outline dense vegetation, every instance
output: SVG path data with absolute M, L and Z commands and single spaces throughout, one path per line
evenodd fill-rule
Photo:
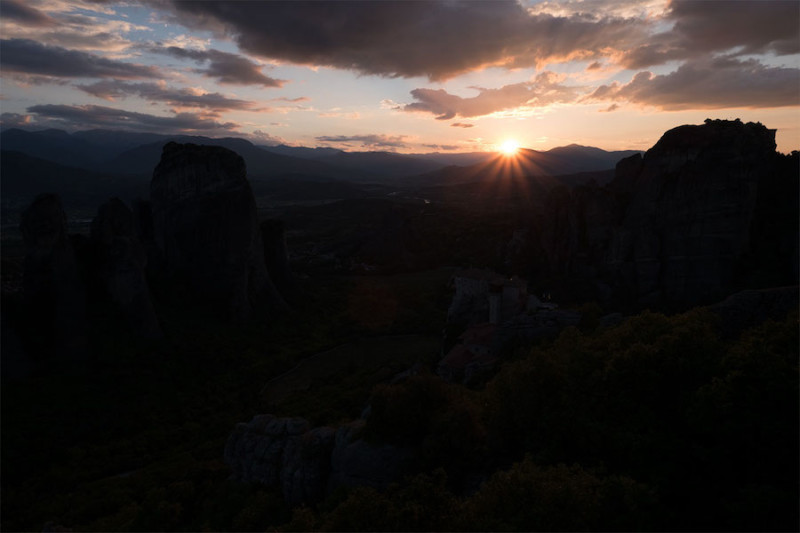
M 798 325 L 796 312 L 782 322 L 767 322 L 736 337 L 722 336 L 717 316 L 703 309 L 672 316 L 645 312 L 609 329 L 596 329 L 596 320 L 566 330 L 554 341 L 517 351 L 485 386 L 476 390 L 446 383 L 426 370 L 397 384 L 381 383 L 391 371 L 322 373 L 310 391 L 288 390 L 277 404 L 259 394 L 264 384 L 310 354 L 343 344 L 337 356 L 351 363 L 391 353 L 390 360 L 430 365 L 437 357 L 419 337 L 399 334 L 437 332 L 443 320 L 445 270 L 425 274 L 307 279 L 304 312 L 272 320 L 270 327 L 258 324 L 204 327 L 205 316 L 162 304 L 160 313 L 168 334 L 165 341 L 146 343 L 133 340 L 104 309 L 94 309 L 95 318 L 108 317 L 92 338 L 95 357 L 89 368 L 51 371 L 3 385 L 3 529 L 40 531 L 47 521 L 77 530 L 588 530 L 792 530 L 798 528 Z M 269 408 L 277 415 L 304 415 L 317 424 L 336 424 L 356 416 L 368 402 L 371 407 L 363 438 L 413 449 L 415 459 L 405 478 L 382 492 L 368 487 L 339 491 L 317 506 L 289 509 L 275 490 L 231 482 L 220 452 L 233 425 Z M 6 297 L 3 313 L 13 318 L 19 302 Z M 375 339 L 348 354 L 346 347 L 366 335 Z
M 527 356 L 505 365 L 484 390 L 470 393 L 427 376 L 375 389 L 367 428 L 376 438 L 419 447 L 419 473 L 381 495 L 372 489 L 357 489 L 332 508 L 296 512 L 291 526 L 301 529 L 366 530 L 793 530 L 798 526 L 798 330 L 796 313 L 783 322 L 768 322 L 729 342 L 719 336 L 715 316 L 702 309 L 671 317 L 645 312 L 612 329 L 588 333 L 569 328 L 552 344 L 532 350 Z M 469 475 L 495 471 L 478 487 L 470 487 Z

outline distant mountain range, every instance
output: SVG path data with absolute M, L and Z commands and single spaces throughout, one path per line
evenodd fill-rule
M 249 178 L 258 181 L 280 178 L 282 183 L 294 176 L 313 177 L 312 181 L 334 180 L 356 184 L 372 183 L 395 187 L 402 186 L 420 187 L 456 185 L 510 175 L 543 178 L 556 177 L 551 183 L 573 185 L 595 178 L 604 179 L 617 161 L 637 152 L 633 151 L 608 152 L 597 148 L 571 145 L 546 151 L 521 150 L 516 158 L 509 158 L 490 152 L 409 154 L 387 152 L 348 152 L 326 147 L 258 146 L 244 139 L 97 130 L 70 133 L 55 129 L 32 131 L 13 128 L 0 133 L 2 194 L 28 198 L 35 192 L 53 191 L 75 196 L 89 194 L 97 183 L 97 193 L 113 193 L 120 185 L 119 196 L 131 194 L 146 186 L 161 155 L 163 145 L 170 141 L 208 145 L 220 145 L 235 151 L 245 159 Z M 325 189 L 346 192 L 349 197 L 357 192 L 340 184 Z M 307 184 L 302 188 L 309 189 L 314 184 Z
M 552 184 L 578 185 L 593 179 L 602 185 L 613 177 L 613 173 L 603 172 L 613 169 L 618 161 L 640 152 L 636 151 L 616 151 L 610 152 L 595 148 L 572 144 L 547 151 L 539 151 L 528 149 L 520 149 L 514 157 L 492 154 L 488 158 L 478 163 L 467 166 L 450 166 L 425 174 L 407 177 L 401 181 L 404 185 L 425 186 L 452 185 L 506 178 L 536 177 L 547 182 L 547 177 Z

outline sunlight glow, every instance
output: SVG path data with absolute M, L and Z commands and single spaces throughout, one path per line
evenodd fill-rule
M 504 155 L 508 156 L 512 156 L 516 154 L 519 148 L 519 143 L 513 139 L 509 139 L 505 141 L 500 145 L 500 150 Z

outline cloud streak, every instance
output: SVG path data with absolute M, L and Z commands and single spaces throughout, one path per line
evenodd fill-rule
M 24 26 L 39 27 L 49 27 L 57 25 L 57 21 L 48 15 L 37 9 L 17 0 L 4 0 L 2 3 L 2 14 L 4 18 L 12 20 Z
M 315 139 L 320 142 L 342 144 L 349 145 L 355 143 L 359 144 L 364 147 L 371 148 L 403 148 L 407 146 L 405 142 L 407 136 L 403 135 L 392 136 L 381 134 L 368 134 L 366 135 L 358 135 L 348 136 L 344 135 L 332 136 L 319 136 Z
M 104 58 L 97 55 L 56 46 L 43 44 L 29 39 L 5 39 L 0 42 L 0 53 L 2 57 L 2 67 L 4 71 L 46 76 L 70 78 L 84 77 L 128 79 L 156 78 L 161 76 L 155 67 Z
M 224 84 L 251 85 L 258 85 L 269 88 L 274 87 L 282 87 L 286 80 L 275 79 L 263 74 L 261 65 L 240 55 L 214 50 L 198 50 L 181 48 L 172 46 L 163 48 L 159 47 L 149 47 L 150 52 L 165 54 L 181 59 L 188 59 L 198 63 L 209 64 L 204 68 L 194 70 L 196 72 L 215 79 Z
M 117 109 L 103 106 L 89 105 L 68 105 L 46 104 L 32 106 L 27 109 L 28 113 L 32 113 L 45 120 L 62 122 L 70 127 L 116 129 L 132 131 L 181 132 L 222 132 L 229 133 L 239 125 L 229 122 L 221 123 L 211 118 L 194 113 L 178 113 L 172 116 L 160 116 Z
M 109 100 L 131 96 L 137 96 L 150 101 L 163 102 L 176 107 L 200 107 L 215 111 L 236 110 L 249 110 L 254 109 L 259 105 L 255 102 L 227 97 L 219 93 L 208 93 L 186 88 L 179 89 L 167 87 L 165 83 L 133 83 L 116 80 L 104 80 L 90 85 L 78 85 L 77 87 L 87 93 L 97 97 Z

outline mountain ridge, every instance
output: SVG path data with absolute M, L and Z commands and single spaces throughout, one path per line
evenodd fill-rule
M 409 154 L 385 151 L 345 151 L 332 148 L 279 145 L 275 146 L 259 146 L 242 137 L 226 137 L 218 138 L 195 135 L 175 135 L 102 129 L 84 130 L 71 133 L 55 129 L 31 131 L 18 128 L 11 128 L 0 132 L 0 146 L 7 150 L 15 150 L 40 159 L 78 168 L 123 174 L 150 174 L 160 156 L 160 148 L 169 141 L 209 145 L 216 144 L 241 152 L 248 164 L 249 174 L 260 177 L 292 173 L 322 175 L 356 181 L 381 181 L 420 175 L 445 169 L 450 166 L 469 169 L 473 166 L 497 159 L 498 155 L 492 152 L 420 153 Z M 560 175 L 612 169 L 619 159 L 638 152 L 633 150 L 608 152 L 602 149 L 573 144 L 544 151 L 521 149 L 520 154 L 525 160 L 536 161 L 542 168 L 541 174 Z

